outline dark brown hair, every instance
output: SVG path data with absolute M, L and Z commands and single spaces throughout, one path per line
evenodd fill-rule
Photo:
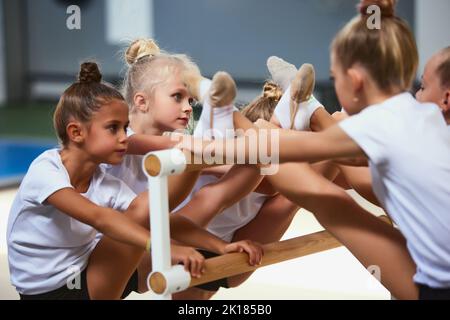
M 93 113 L 97 112 L 104 104 L 114 100 L 118 100 L 125 101 L 120 92 L 110 85 L 101 82 L 102 76 L 99 70 L 98 65 L 94 62 L 86 62 L 81 64 L 78 80 L 69 87 L 62 95 L 55 110 L 53 118 L 54 127 L 57 135 L 62 145 L 66 147 L 69 141 L 66 129 L 69 123 L 74 120 L 86 123 L 90 121 Z

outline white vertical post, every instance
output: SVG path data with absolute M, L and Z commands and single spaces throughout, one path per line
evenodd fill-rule
M 182 173 L 186 167 L 186 160 L 184 154 L 178 149 L 173 149 L 148 153 L 144 158 L 142 165 L 145 173 L 148 179 L 151 237 L 152 274 L 156 272 L 163 274 L 166 278 L 166 284 L 164 293 L 157 295 L 157 299 L 166 300 L 171 299 L 171 293 L 180 291 L 189 287 L 190 275 L 182 266 L 171 267 L 170 226 L 168 188 L 168 176 Z M 158 164 L 158 170 L 154 172 L 150 175 L 146 167 L 146 159 L 152 157 Z
M 158 177 L 149 177 L 148 183 L 149 191 L 150 216 L 151 232 L 151 238 L 152 248 L 151 252 L 152 262 L 152 271 L 154 272 L 158 271 L 163 272 L 171 268 L 170 232 L 169 220 L 168 197 L 168 180 L 167 176 L 162 176 Z M 164 295 L 157 295 L 162 300 L 171 299 L 171 293 Z

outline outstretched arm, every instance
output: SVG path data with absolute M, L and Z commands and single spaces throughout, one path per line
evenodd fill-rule
M 225 163 L 230 164 L 227 161 L 227 154 L 234 156 L 234 162 L 236 162 L 239 155 L 248 165 L 252 155 L 257 162 L 261 163 L 261 156 L 260 151 L 262 148 L 266 149 L 269 156 L 274 157 L 278 157 L 280 163 L 291 162 L 308 162 L 313 163 L 325 160 L 331 160 L 345 158 L 362 157 L 366 156 L 364 152 L 337 124 L 319 133 L 290 131 L 286 132 L 278 129 L 262 130 L 258 130 L 256 135 L 252 137 L 248 135 L 242 136 L 236 139 L 224 140 L 205 141 L 189 137 L 185 137 L 179 147 L 180 147 L 198 157 L 202 157 L 203 154 L 214 154 L 214 159 L 219 159 Z
M 130 136 L 128 140 L 129 141 L 128 145 L 128 149 L 127 153 L 135 155 L 143 155 L 147 153 L 153 151 L 157 151 L 172 148 L 180 141 L 176 140 L 176 136 L 162 136 L 139 134 L 135 134 Z

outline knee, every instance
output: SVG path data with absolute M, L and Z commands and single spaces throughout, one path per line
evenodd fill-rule
M 142 195 L 140 195 L 134 199 L 126 211 L 125 214 L 135 222 L 144 227 L 149 228 L 149 208 L 148 195 L 140 194 Z
M 211 183 L 203 187 L 195 194 L 195 198 L 204 203 L 214 207 L 217 211 L 227 207 L 226 205 L 228 201 L 226 196 L 226 192 L 220 189 L 219 185 L 215 183 Z

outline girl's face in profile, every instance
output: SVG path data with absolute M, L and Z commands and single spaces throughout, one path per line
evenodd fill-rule
M 156 87 L 153 93 L 152 101 L 150 111 L 150 115 L 152 118 L 153 126 L 159 130 L 161 134 L 165 132 L 171 132 L 177 130 L 183 130 L 187 128 L 193 110 L 192 107 L 194 100 L 182 78 L 180 71 L 172 75 L 166 82 Z
M 121 163 L 126 153 L 128 145 L 126 130 L 128 125 L 128 107 L 124 101 L 112 100 L 101 107 L 98 112 L 94 113 L 92 118 L 87 125 L 82 126 L 86 129 L 86 138 L 83 144 L 83 148 L 96 163 L 118 164 Z
M 425 67 L 424 73 L 422 77 L 420 89 L 416 92 L 416 98 L 419 102 L 424 103 L 434 103 L 438 105 L 444 112 L 448 112 L 449 108 L 449 103 L 445 104 L 445 101 L 449 102 L 450 88 L 442 88 L 440 77 L 437 73 L 437 69 L 442 62 L 443 57 L 439 53 L 431 58 L 428 62 Z

